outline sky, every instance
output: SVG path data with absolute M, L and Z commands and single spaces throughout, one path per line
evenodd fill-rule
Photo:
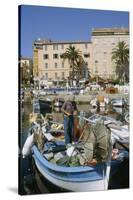
M 129 12 L 123 11 L 114 11 L 102 10 L 86 9 L 68 8 L 50 7 L 40 6 L 36 6 L 22 5 L 20 9 L 19 16 L 19 55 L 24 57 L 28 57 L 33 58 L 33 48 L 32 50 L 34 40 L 39 38 L 42 39 L 50 39 L 53 41 L 75 41 L 79 40 L 84 41 L 91 41 L 91 32 L 93 28 L 99 28 L 122 27 L 129 27 Z

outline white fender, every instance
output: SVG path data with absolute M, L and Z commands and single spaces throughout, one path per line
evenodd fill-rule
M 23 158 L 30 154 L 31 148 L 34 142 L 34 134 L 33 134 L 29 136 L 28 136 L 26 140 L 22 150 L 22 154 Z

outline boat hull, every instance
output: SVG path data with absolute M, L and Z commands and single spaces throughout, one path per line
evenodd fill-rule
M 53 177 L 41 168 L 40 164 L 36 161 L 35 162 L 36 166 L 39 171 L 43 176 L 45 178 L 53 184 L 59 187 L 69 191 L 80 192 L 94 191 L 98 191 L 107 190 L 107 188 L 105 186 L 106 184 L 104 180 L 93 181 L 87 182 L 70 182 L 57 179 Z
M 127 104 L 126 103 L 124 100 L 120 99 L 121 100 L 116 99 L 114 100 L 112 100 L 111 103 L 113 107 L 123 107 Z
M 54 106 L 57 107 L 62 107 L 63 103 L 64 102 L 57 101 L 55 103 L 54 101 Z
M 45 114 L 45 110 L 47 110 L 47 112 L 51 112 L 52 110 L 52 102 L 50 101 L 45 100 L 41 100 L 39 99 L 40 112 L 41 114 Z
M 105 167 L 103 171 L 103 166 L 101 166 L 95 170 L 95 167 L 84 166 L 78 167 L 65 167 L 59 166 L 55 164 L 50 163 L 50 168 L 49 166 L 49 162 L 43 158 L 34 145 L 33 152 L 33 157 L 37 168 L 44 178 L 45 178 L 50 182 L 55 185 L 66 190 L 71 191 L 77 192 L 92 191 L 96 191 L 107 190 L 108 188 L 108 179 L 106 179 L 105 174 Z

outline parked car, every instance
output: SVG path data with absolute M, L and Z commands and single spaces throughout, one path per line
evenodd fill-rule
M 92 91 L 96 90 L 99 90 L 101 86 L 99 84 L 95 83 L 90 85 L 90 90 L 94 90 Z

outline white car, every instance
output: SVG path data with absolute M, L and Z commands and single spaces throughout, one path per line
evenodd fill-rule
M 97 84 L 91 84 L 90 87 L 92 90 L 99 90 L 101 86 Z
M 41 90 L 39 91 L 39 95 L 46 95 L 47 93 L 45 91 Z

